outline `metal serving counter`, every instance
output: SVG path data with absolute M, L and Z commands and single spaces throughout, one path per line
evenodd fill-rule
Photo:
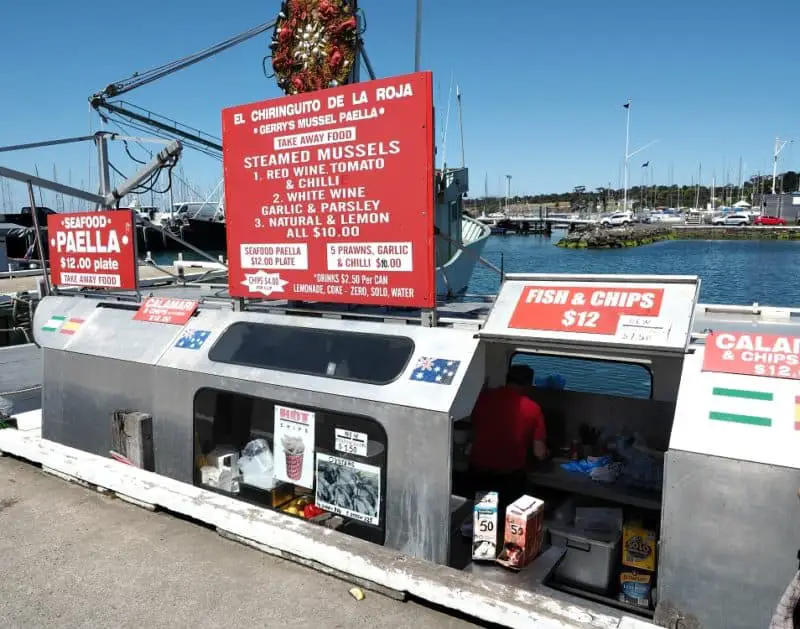
M 361 424 L 371 440 L 384 441 L 385 461 L 375 473 L 381 483 L 379 516 L 363 526 L 378 529 L 385 545 L 408 554 L 440 563 L 447 563 L 451 514 L 451 448 L 453 419 L 470 413 L 485 378 L 482 351 L 472 331 L 244 312 L 201 307 L 185 326 L 134 320 L 137 306 L 60 296 L 44 298 L 36 312 L 34 326 L 36 339 L 43 349 L 43 438 L 108 457 L 112 444 L 111 416 L 120 411 L 138 411 L 152 416 L 155 472 L 188 483 L 197 482 L 196 449 L 200 422 L 237 422 L 237 413 L 247 413 L 254 426 L 266 426 L 260 436 L 272 434 L 272 408 L 298 409 L 317 417 L 317 451 L 359 465 L 369 463 L 367 453 L 334 451 L 334 431 L 339 425 L 350 430 Z M 216 401 L 204 410 L 199 407 L 216 394 Z M 233 402 L 220 402 L 222 396 L 237 396 Z

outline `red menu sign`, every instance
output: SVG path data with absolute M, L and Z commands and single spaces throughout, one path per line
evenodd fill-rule
M 144 301 L 134 316 L 134 320 L 156 323 L 164 323 L 178 325 L 185 325 L 189 320 L 199 305 L 198 301 L 187 299 L 163 297 L 150 297 Z
M 229 289 L 231 296 L 430 308 L 435 302 L 434 256 L 432 75 L 427 72 L 355 84 L 230 108 L 222 113 L 226 207 L 227 252 L 229 257 Z
M 706 339 L 703 363 L 703 371 L 756 376 L 764 376 L 800 380 L 800 337 L 735 332 L 731 333 L 710 333 Z
M 639 327 L 648 328 L 648 319 L 660 316 L 664 293 L 664 288 L 627 288 L 596 286 L 589 287 L 557 286 L 549 285 L 525 286 L 507 327 L 511 328 L 606 335 L 616 335 L 625 316 L 627 323 Z M 634 317 L 644 320 L 633 321 Z
M 132 212 L 127 210 L 51 214 L 47 218 L 51 283 L 56 286 L 76 286 L 130 290 L 137 290 L 136 236 Z

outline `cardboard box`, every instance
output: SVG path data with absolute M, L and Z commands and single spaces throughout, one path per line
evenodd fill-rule
M 524 495 L 507 507 L 505 518 L 505 529 L 503 549 L 501 554 L 497 561 L 502 565 L 515 570 L 519 570 L 534 560 L 539 554 L 542 547 L 544 532 L 544 501 L 530 496 Z
M 473 512 L 473 534 L 472 559 L 480 561 L 494 561 L 497 555 L 498 503 L 499 497 L 497 492 L 477 492 Z
M 624 524 L 623 531 L 622 564 L 628 567 L 651 572 L 656 572 L 656 533 L 642 526 L 637 521 Z
M 651 595 L 653 584 L 653 574 L 639 572 L 634 570 L 629 572 L 622 572 L 620 575 L 620 591 L 617 598 L 622 602 L 644 608 L 651 608 Z

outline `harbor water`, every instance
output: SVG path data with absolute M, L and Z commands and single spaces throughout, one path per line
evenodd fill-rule
M 491 236 L 482 256 L 492 264 L 503 267 L 505 272 L 548 273 L 699 275 L 701 279 L 701 301 L 705 303 L 734 304 L 740 305 L 756 303 L 771 306 L 798 306 L 800 302 L 800 283 L 794 280 L 794 266 L 800 262 L 800 242 L 774 240 L 752 241 L 665 241 L 641 247 L 600 250 L 563 249 L 553 246 L 564 234 L 557 231 L 551 236 Z M 547 376 L 557 375 L 564 378 L 566 389 L 646 398 L 650 396 L 651 383 L 650 374 L 644 367 L 637 365 L 537 356 L 519 356 L 514 360 L 533 367 L 538 383 L 543 384 Z M 485 265 L 478 263 L 469 287 L 470 294 L 496 294 L 500 284 L 499 274 Z M 157 263 L 170 264 L 175 254 L 163 253 L 155 256 Z M 188 260 L 199 258 L 189 251 L 183 257 Z
M 491 236 L 482 257 L 499 267 L 502 256 L 504 272 L 614 274 L 669 274 L 698 275 L 701 279 L 700 301 L 704 303 L 733 304 L 742 305 L 756 303 L 771 306 L 800 306 L 800 283 L 795 280 L 795 265 L 800 263 L 800 243 L 774 240 L 768 241 L 665 241 L 641 247 L 603 250 L 581 250 L 556 248 L 553 244 L 564 235 L 556 231 L 552 238 L 540 236 Z M 519 356 L 514 360 L 533 366 L 539 385 L 547 375 L 556 374 L 563 376 L 567 389 L 639 397 L 650 397 L 650 374 L 640 365 L 608 363 L 599 364 L 595 361 L 536 356 Z M 474 273 L 469 291 L 474 294 L 496 293 L 499 286 L 498 274 L 483 264 Z

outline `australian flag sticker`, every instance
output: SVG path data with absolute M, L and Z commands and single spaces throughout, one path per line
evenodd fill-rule
M 411 374 L 410 379 L 414 381 L 434 383 L 444 385 L 451 385 L 461 361 L 454 361 L 446 359 L 421 357 L 417 362 L 415 367 Z
M 212 331 L 187 329 L 178 340 L 175 345 L 175 347 L 184 349 L 197 350 L 204 344 L 211 334 Z

